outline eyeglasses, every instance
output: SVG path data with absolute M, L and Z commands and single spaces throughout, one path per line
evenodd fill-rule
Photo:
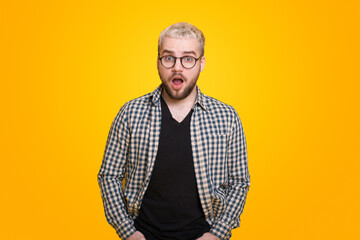
M 176 57 L 169 55 L 165 55 L 161 57 L 159 57 L 159 59 L 163 67 L 168 69 L 174 67 L 175 64 L 177 59 L 180 59 L 181 65 L 185 68 L 189 69 L 193 68 L 196 64 L 196 62 L 203 56 L 201 56 L 198 58 L 191 56 Z

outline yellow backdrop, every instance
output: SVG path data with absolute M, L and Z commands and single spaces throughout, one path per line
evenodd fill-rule
M 110 125 L 120 107 L 127 101 L 152 91 L 160 84 L 156 68 L 158 34 L 170 24 L 180 21 L 188 21 L 203 30 L 207 39 L 205 51 L 206 65 L 198 83 L 203 92 L 235 107 L 241 117 L 247 139 L 250 171 L 252 183 L 242 218 L 242 226 L 233 231 L 233 239 L 360 239 L 360 185 L 359 68 L 359 0 L 330 1 L 274 1 L 187 1 L 79 1 L 3 0 L 0 4 L 0 36 L 1 142 L 0 239 L 8 240 L 37 239 L 119 239 L 105 218 L 97 178 Z

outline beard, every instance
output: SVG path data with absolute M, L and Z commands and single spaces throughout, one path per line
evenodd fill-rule
M 166 80 L 165 81 L 159 73 L 162 82 L 161 86 L 166 92 L 169 97 L 175 100 L 182 100 L 189 96 L 190 94 L 193 90 L 196 85 L 198 78 L 200 74 L 200 71 L 199 71 L 196 76 L 188 81 L 187 80 L 187 78 L 180 73 L 175 73 Z M 181 92 L 175 91 L 172 90 L 170 84 L 171 84 L 171 80 L 174 76 L 178 76 L 182 77 L 183 81 L 189 83 Z

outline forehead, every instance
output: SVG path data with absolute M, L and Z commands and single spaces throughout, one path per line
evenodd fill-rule
M 167 50 L 167 51 L 171 51 L 175 53 L 176 54 L 182 54 L 188 52 L 195 52 L 197 56 L 198 55 L 200 54 L 200 45 L 197 39 L 184 39 L 169 37 L 165 36 L 162 42 L 162 45 L 160 49 L 160 54 Z

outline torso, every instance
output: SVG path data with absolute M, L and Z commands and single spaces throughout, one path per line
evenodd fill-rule
M 181 122 L 177 122 L 171 115 L 170 111 L 163 99 L 161 99 L 162 117 L 159 146 L 150 182 L 143 199 L 138 217 L 134 220 L 136 229 L 144 234 L 147 240 L 191 240 L 196 239 L 208 231 L 210 227 L 206 220 L 201 204 L 198 192 L 193 162 L 190 132 L 190 124 L 192 112 L 191 109 Z

